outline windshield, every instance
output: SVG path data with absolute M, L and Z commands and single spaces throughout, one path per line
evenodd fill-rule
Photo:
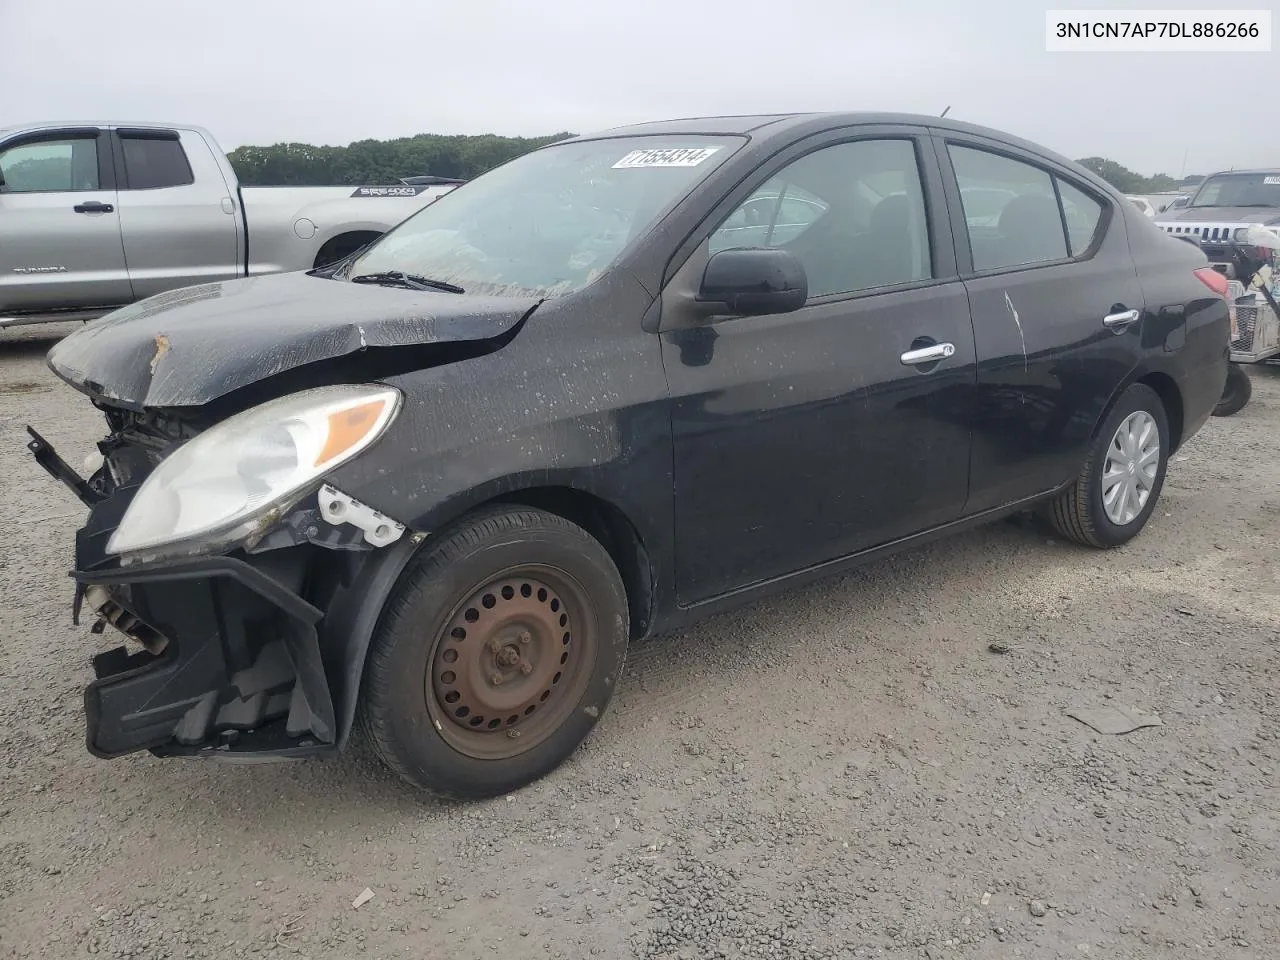
M 390 231 L 342 272 L 345 278 L 397 272 L 461 287 L 468 294 L 551 297 L 577 291 L 600 275 L 625 249 L 741 145 L 740 137 L 648 136 L 557 144 L 520 157 L 447 194 Z
M 1280 172 L 1274 173 L 1236 174 L 1215 175 L 1205 180 L 1190 205 L 1194 207 L 1225 206 L 1245 206 L 1280 207 Z

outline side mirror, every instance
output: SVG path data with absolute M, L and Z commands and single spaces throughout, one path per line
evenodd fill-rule
M 791 252 L 774 248 L 740 248 L 720 251 L 708 259 L 696 301 L 706 312 L 739 316 L 758 316 L 793 312 L 803 306 L 808 297 L 808 284 L 805 268 Z

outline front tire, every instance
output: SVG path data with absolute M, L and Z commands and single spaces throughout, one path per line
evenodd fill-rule
M 1222 396 L 1213 411 L 1213 415 L 1217 417 L 1230 416 L 1238 412 L 1250 401 L 1252 389 L 1251 378 L 1241 365 L 1231 362 L 1228 367 L 1226 380 Z
M 1144 528 L 1159 499 L 1165 477 L 1170 440 L 1166 412 L 1157 392 L 1142 384 L 1133 384 L 1124 391 L 1099 431 L 1075 482 L 1047 508 L 1048 519 L 1059 534 L 1081 544 L 1098 548 L 1116 547 L 1129 541 Z
M 575 751 L 605 710 L 623 669 L 629 636 L 627 595 L 620 575 L 605 548 L 582 528 L 551 513 L 516 506 L 489 510 L 465 520 L 414 559 L 393 591 L 374 637 L 362 685 L 360 720 L 378 756 L 411 784 L 451 798 L 476 799 L 510 792 L 549 773 Z

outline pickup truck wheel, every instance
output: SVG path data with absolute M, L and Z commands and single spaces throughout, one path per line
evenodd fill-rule
M 1214 409 L 1213 415 L 1219 417 L 1230 416 L 1238 412 L 1248 403 L 1251 398 L 1252 387 L 1251 379 L 1246 371 L 1239 364 L 1231 363 L 1228 367 L 1223 394 Z
M 1158 501 L 1166 473 L 1169 444 L 1169 432 L 1166 414 L 1158 393 L 1143 384 L 1134 384 L 1125 390 L 1100 429 L 1075 482 L 1047 508 L 1048 519 L 1059 534 L 1079 544 L 1107 549 L 1128 542 L 1144 528 Z
M 558 516 L 534 509 L 514 507 L 483 512 L 464 521 L 415 558 L 392 593 L 372 644 L 361 692 L 361 722 L 379 756 L 411 784 L 460 800 L 507 793 L 545 775 L 571 755 L 603 714 L 623 668 L 629 636 L 627 599 L 621 578 L 607 551 L 580 527 Z

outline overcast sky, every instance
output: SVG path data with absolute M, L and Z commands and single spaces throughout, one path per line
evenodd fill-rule
M 681 116 L 797 110 L 884 109 L 936 114 L 950 103 L 951 116 L 1007 130 L 1074 157 L 1102 155 L 1149 175 L 1193 173 L 1246 165 L 1280 165 L 1280 131 L 1273 102 L 1280 88 L 1280 54 L 1070 54 L 1045 52 L 1044 10 L 1070 3 L 1029 4 L 1022 0 L 901 0 L 874 4 L 842 0 L 458 0 L 449 4 L 418 0 L 0 0 L 0 126 L 28 120 L 164 120 L 207 125 L 227 148 L 292 140 L 330 144 L 431 132 L 533 135 Z M 1211 6 L 1162 0 L 1160 8 Z

